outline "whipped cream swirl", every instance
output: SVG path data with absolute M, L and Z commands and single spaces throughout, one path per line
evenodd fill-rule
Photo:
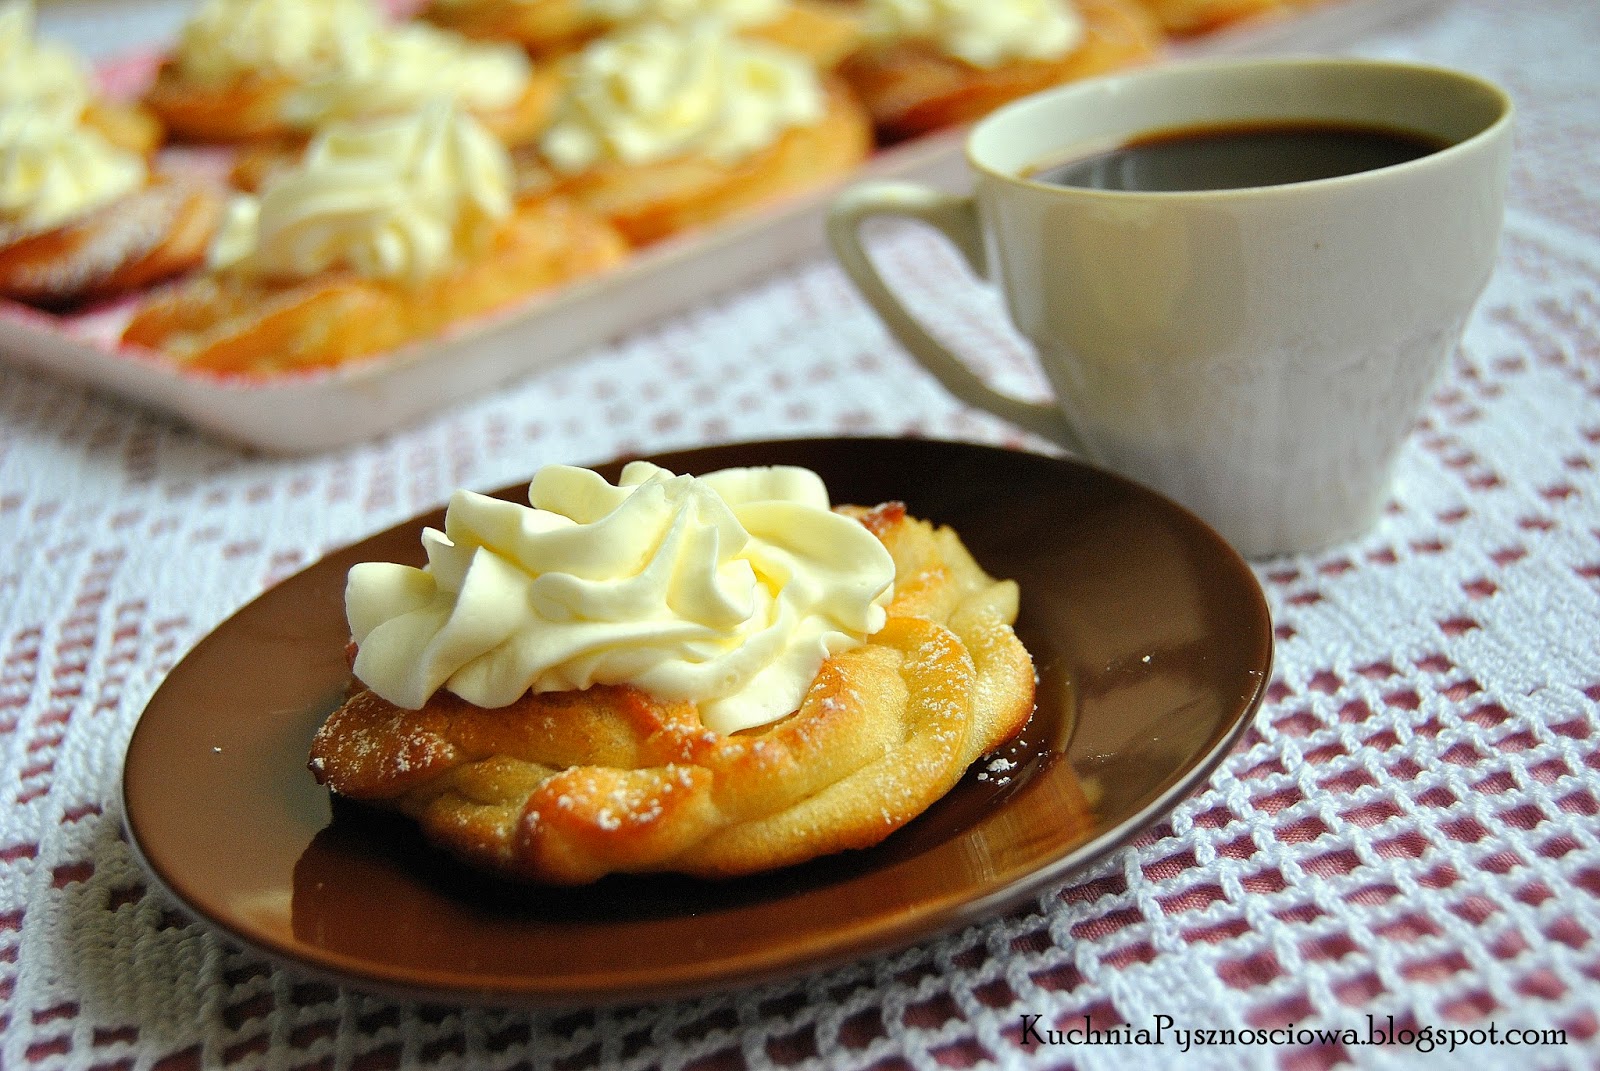
M 283 121 L 307 130 L 336 119 L 394 114 L 414 109 L 433 97 L 447 97 L 470 109 L 482 111 L 510 106 L 526 91 L 531 69 L 524 53 L 513 45 L 474 42 L 420 22 L 392 24 L 370 0 L 207 0 L 184 28 L 176 56 L 183 76 L 201 84 L 226 84 L 239 78 L 278 77 L 292 83 L 280 106 Z
M 35 39 L 35 6 L 28 0 L 13 0 L 0 7 L 0 107 L 28 108 L 60 121 L 77 122 L 93 95 L 89 74 L 84 64 L 68 49 Z
M 610 161 L 632 166 L 695 153 L 724 163 L 742 159 L 774 142 L 788 128 L 816 123 L 824 112 L 824 95 L 815 69 L 800 57 L 778 47 L 733 37 L 722 22 L 703 18 L 681 26 L 658 23 L 641 25 L 593 42 L 573 60 L 556 116 L 540 147 L 557 170 L 573 174 Z
M 363 48 L 345 53 L 339 62 L 317 73 L 290 92 L 283 106 L 285 120 L 300 127 L 316 127 L 335 119 L 394 114 L 412 110 L 433 97 L 449 97 L 469 110 L 484 112 L 513 106 L 526 90 L 532 72 L 525 52 L 514 46 L 473 42 L 422 23 L 411 23 L 374 35 Z
M 498 225 L 512 210 L 512 173 L 507 151 L 475 120 L 444 101 L 435 101 L 419 113 L 399 118 L 329 125 L 312 141 L 300 166 L 271 178 L 258 198 L 236 198 L 211 250 L 212 268 L 242 270 L 270 278 L 303 279 L 342 268 L 368 277 L 418 283 L 438 275 L 483 248 Z
M 880 41 L 914 40 L 928 43 L 945 54 L 981 68 L 992 68 L 1012 60 L 1045 60 L 1063 57 L 1078 47 L 1085 31 L 1081 17 L 1068 0 L 867 0 L 865 30 L 869 38 Z
M 0 223 L 29 232 L 44 231 L 74 219 L 144 185 L 149 174 L 143 158 L 114 146 L 95 130 L 26 106 L 0 106 Z
M 347 615 L 359 650 L 354 673 L 375 693 L 402 707 L 419 708 L 441 686 L 482 708 L 506 706 L 526 693 L 585 688 L 595 684 L 632 684 L 663 700 L 695 700 L 706 726 L 724 734 L 768 723 L 796 710 L 825 658 L 860 644 L 885 623 L 895 564 L 879 540 L 857 521 L 830 511 L 826 488 L 816 473 L 793 467 L 724 470 L 695 479 L 637 461 L 625 467 L 615 487 L 590 470 L 561 466 L 542 468 L 529 487 L 531 508 L 463 491 L 451 497 L 443 531 L 424 531 L 425 568 L 367 562 L 351 569 L 346 590 Z

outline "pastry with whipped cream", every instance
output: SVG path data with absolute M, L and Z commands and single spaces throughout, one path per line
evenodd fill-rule
M 34 0 L 8 0 L 0 5 L 0 109 L 20 108 L 60 121 L 87 126 L 116 148 L 147 156 L 157 148 L 163 137 L 162 125 L 148 109 L 137 103 L 109 99 L 97 89 L 88 65 L 66 46 L 37 38 Z
M 626 256 L 626 244 L 610 225 L 559 197 L 517 195 L 508 152 L 481 123 L 442 99 L 409 116 L 328 125 L 313 141 L 298 165 L 274 174 L 258 194 L 237 196 L 210 249 L 208 271 L 173 291 L 156 295 L 134 315 L 123 341 L 158 351 L 185 368 L 248 375 L 267 375 L 342 363 L 436 334 L 461 321 L 491 313 L 540 290 L 611 267 Z
M 159 137 L 159 125 L 137 108 L 106 101 L 94 90 L 86 67 L 68 50 L 35 38 L 31 3 L 12 3 L 0 8 L 0 295 L 34 305 L 55 308 L 115 296 L 200 265 L 222 210 L 223 193 L 209 184 L 161 175 L 152 169 L 148 156 Z
M 975 120 L 1003 104 L 1051 86 L 1153 60 L 1160 55 L 1165 36 L 1139 0 L 865 0 L 865 43 L 840 69 L 870 111 L 881 139 L 892 142 Z
M 296 143 L 329 122 L 405 114 L 440 96 L 468 111 L 506 144 L 520 144 L 535 137 L 547 118 L 553 85 L 551 74 L 534 70 L 523 51 L 511 45 L 475 42 L 420 22 L 395 23 L 371 0 L 202 0 L 145 98 L 175 136 L 194 141 L 228 143 L 279 141 Z
M 563 65 L 563 86 L 551 122 L 538 143 L 549 186 L 611 221 L 635 244 L 644 244 L 827 184 L 851 172 L 871 151 L 870 122 L 848 90 L 789 49 L 735 36 L 718 20 L 701 19 L 682 24 L 648 23 L 596 40 Z
M 857 45 L 861 21 L 852 6 L 835 0 L 433 0 L 424 15 L 433 23 L 478 39 L 517 41 L 538 58 L 571 52 L 593 39 L 644 22 L 680 24 L 704 17 L 720 19 L 738 34 L 787 48 L 805 55 L 821 67 L 833 67 Z
M 345 602 L 355 644 L 353 694 L 315 736 L 308 764 L 317 779 L 344 797 L 409 815 L 430 840 L 471 864 L 517 879 L 578 885 L 611 873 L 666 871 L 721 878 L 766 870 L 880 842 L 953 788 L 968 766 L 1018 733 L 1034 708 L 1034 665 L 1013 631 L 1019 589 L 987 576 L 951 530 L 908 517 L 901 504 L 834 508 L 818 475 L 795 467 L 727 469 L 694 478 L 635 461 L 611 484 L 592 471 L 553 465 L 535 474 L 526 506 L 463 491 L 452 497 L 442 531 L 424 530 L 425 567 L 365 562 L 349 573 Z

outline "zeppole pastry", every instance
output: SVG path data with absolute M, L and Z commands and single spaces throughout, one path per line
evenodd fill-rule
M 859 39 L 859 19 L 851 8 L 834 0 L 433 0 L 424 16 L 439 25 L 475 38 L 517 41 L 538 57 L 568 52 L 595 38 L 641 22 L 683 23 L 702 16 L 723 20 L 737 33 L 803 53 L 819 66 L 832 67 L 851 51 Z
M 975 120 L 1007 102 L 1059 84 L 1152 60 L 1159 55 L 1165 36 L 1138 0 L 866 0 L 866 44 L 842 65 L 842 72 L 869 109 L 882 139 L 894 141 Z
M 910 518 L 900 504 L 832 510 L 820 477 L 800 468 L 727 469 L 695 479 L 635 461 L 613 486 L 591 471 L 553 465 L 533 477 L 527 507 L 462 491 L 451 499 L 443 531 L 424 531 L 425 568 L 370 562 L 351 569 L 346 592 L 359 690 L 320 727 L 308 766 L 334 793 L 414 818 L 428 839 L 472 865 L 522 880 L 577 885 L 611 873 L 665 871 L 715 877 L 749 874 L 880 842 L 954 787 L 968 766 L 1018 733 L 1034 709 L 1034 665 L 1010 627 L 1018 609 L 1017 585 L 986 576 L 953 531 Z
M 211 184 L 151 174 L 143 157 L 117 149 L 92 127 L 56 122 L 29 110 L 0 109 L 0 296 L 51 310 L 121 295 L 200 266 L 223 212 L 225 193 Z
M 223 208 L 223 193 L 212 185 L 159 175 L 147 163 L 151 127 L 139 121 L 137 112 L 97 99 L 86 72 L 71 53 L 33 39 L 31 5 L 12 4 L 0 9 L 0 295 L 40 307 L 58 308 L 122 294 L 200 265 Z
M 554 83 L 551 75 L 533 70 L 523 52 L 513 46 L 474 42 L 418 22 L 392 24 L 370 0 L 205 0 L 184 27 L 174 53 L 162 67 L 145 99 L 177 137 L 204 142 L 285 142 L 294 146 L 327 122 L 407 113 L 441 95 L 459 104 L 508 145 L 533 140 L 546 121 Z
M 626 245 L 611 226 L 557 197 L 516 197 L 507 151 L 475 120 L 440 100 L 415 115 L 327 126 L 312 142 L 299 166 L 274 174 L 259 196 L 236 197 L 210 251 L 209 271 L 168 292 L 156 295 L 133 316 L 123 341 L 159 351 L 183 367 L 228 373 L 267 374 L 335 364 L 435 334 L 459 320 L 487 313 L 542 289 L 615 265 L 626 255 Z
M 613 222 L 634 244 L 643 244 L 826 184 L 852 171 L 871 151 L 871 130 L 866 115 L 843 86 L 822 78 L 806 60 L 779 47 L 732 36 L 715 20 L 697 20 L 682 26 L 646 24 L 594 41 L 564 65 L 564 85 L 552 122 L 539 143 L 550 186 Z
M 67 48 L 35 37 L 35 12 L 32 0 L 9 0 L 0 6 L 0 108 L 20 108 L 60 121 L 86 126 L 116 148 L 147 157 L 158 147 L 163 135 L 160 123 L 150 111 L 139 104 L 109 100 L 96 89 L 87 66 Z
M 1295 6 L 1304 6 L 1311 0 L 1140 0 L 1154 15 L 1165 31 L 1176 36 L 1187 36 L 1215 31 L 1245 20 L 1282 14 Z

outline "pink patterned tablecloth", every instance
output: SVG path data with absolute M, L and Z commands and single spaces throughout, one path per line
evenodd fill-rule
M 830 263 L 808 263 L 383 441 L 308 459 L 255 457 L 50 378 L 0 367 L 0 1065 L 82 1069 L 508 1067 L 667 1069 L 1026 1067 L 1581 1067 L 1600 1063 L 1600 186 L 1600 7 L 1591 0 L 1457 0 L 1354 51 L 1453 64 L 1502 81 L 1521 109 L 1509 213 L 1499 270 L 1402 458 L 1392 503 L 1376 531 L 1336 551 L 1258 565 L 1275 614 L 1278 649 L 1270 696 L 1249 734 L 1200 793 L 1111 860 L 1006 916 L 892 955 L 761 988 L 677 1003 L 555 1014 L 402 1004 L 309 981 L 188 923 L 143 874 L 123 836 L 117 783 L 124 748 L 143 704 L 178 658 L 233 610 L 326 551 L 440 503 L 454 487 L 509 484 L 540 466 L 714 441 L 881 432 L 1038 446 L 957 405 L 895 348 Z M 949 252 L 925 234 L 894 232 L 880 246 L 921 308 L 1015 391 L 1043 390 L 989 295 L 966 283 Z M 1429 1049 L 1430 1031 L 1492 1029 L 1496 1043 Z M 1067 1044 L 1090 1016 L 1099 1043 Z M 1138 1043 L 1164 1017 L 1163 1046 Z M 1369 1045 L 1370 1025 L 1401 1037 Z M 1356 1033 L 1318 1041 L 1314 1029 Z

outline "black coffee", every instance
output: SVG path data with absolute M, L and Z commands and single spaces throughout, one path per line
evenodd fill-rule
M 1110 150 L 1041 169 L 1030 177 L 1038 181 L 1069 187 L 1137 191 L 1185 191 L 1231 189 L 1285 184 L 1348 175 L 1413 160 L 1444 148 L 1448 143 L 1425 135 L 1379 127 L 1298 121 L 1189 127 L 1148 133 Z

